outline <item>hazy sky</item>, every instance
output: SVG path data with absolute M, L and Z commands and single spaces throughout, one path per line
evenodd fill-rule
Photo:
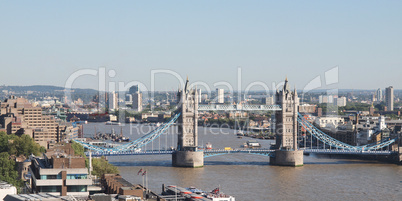
M 402 1 L 233 1 L 98 1 L 0 1 L 0 85 L 51 85 L 64 86 L 68 78 L 77 70 L 106 68 L 106 72 L 115 69 L 115 76 L 107 81 L 122 82 L 138 81 L 151 88 L 151 70 L 165 69 L 177 72 L 184 80 L 187 74 L 191 81 L 206 82 L 212 89 L 215 82 L 228 82 L 237 87 L 238 66 L 242 69 L 242 88 L 255 81 L 266 83 L 270 88 L 273 82 L 283 81 L 287 75 L 291 84 L 301 88 L 318 76 L 324 76 L 326 71 L 338 65 L 339 75 L 337 87 L 352 89 L 372 89 L 392 85 L 397 89 L 402 88 Z M 156 74 L 154 87 L 158 90 L 176 90 L 179 83 L 171 74 Z M 77 78 L 72 86 L 83 88 L 97 88 L 98 82 L 96 77 L 87 75 Z

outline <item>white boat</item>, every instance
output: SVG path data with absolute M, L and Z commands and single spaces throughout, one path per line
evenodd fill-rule
M 244 136 L 244 133 L 240 130 L 237 134 L 237 136 Z
M 256 141 L 258 140 L 248 140 L 247 143 L 248 147 L 252 148 L 255 147 L 261 147 L 261 144 Z
M 206 192 L 201 190 L 194 187 L 186 188 L 181 187 L 172 185 L 168 185 L 170 186 L 163 187 L 163 191 L 162 194 L 165 195 L 178 195 L 178 194 L 183 196 L 186 197 L 186 200 L 200 200 L 219 201 L 235 201 L 235 197 L 227 195 L 221 192 L 219 187 L 215 189 L 210 192 Z
M 119 122 L 114 122 L 108 121 L 104 124 L 109 125 L 121 125 L 121 123 Z

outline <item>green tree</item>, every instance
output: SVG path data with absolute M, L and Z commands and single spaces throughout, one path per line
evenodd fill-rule
M 2 152 L 1 154 L 0 152 L 0 180 L 5 181 L 17 187 L 22 186 L 22 181 L 18 180 L 17 181 L 18 173 L 16 169 L 16 165 L 15 161 L 10 159 L 10 155 L 6 152 Z
M 92 159 L 92 163 L 93 169 L 92 174 L 97 176 L 98 177 L 102 177 L 103 174 L 115 174 L 119 173 L 119 171 L 117 167 L 111 164 L 102 156 L 101 158 L 94 158 Z
M 76 142 L 72 141 L 72 145 L 71 145 L 74 151 L 74 155 L 76 155 L 81 156 L 85 158 L 85 166 L 88 167 L 89 165 L 88 159 L 85 154 L 85 150 L 83 146 L 80 144 Z
M 92 174 L 97 176 L 100 177 L 104 174 L 115 174 L 119 173 L 119 171 L 117 167 L 111 164 L 103 157 L 99 158 L 93 158 L 92 161 L 92 165 L 93 169 Z M 73 141 L 72 146 L 75 155 L 79 155 L 85 158 L 85 162 L 87 168 L 88 166 L 88 159 L 85 154 L 85 150 L 83 146 L 80 144 Z
M 73 151 L 74 149 L 74 154 L 77 155 L 81 156 L 85 158 L 86 158 L 85 151 L 84 147 L 80 144 L 76 142 L 73 141 L 71 147 L 72 145 Z
M 37 144 L 30 136 L 26 135 L 17 136 L 13 134 L 8 135 L 4 132 L 0 132 L 0 152 L 7 152 L 11 155 L 17 155 L 15 156 L 23 155 L 28 158 L 30 154 L 39 155 L 45 151 L 45 148 Z
M 24 134 L 19 137 L 15 137 L 12 141 L 13 142 L 9 145 L 9 149 L 8 151 L 10 155 L 17 155 L 15 156 L 23 155 L 26 157 L 30 157 L 28 156 L 32 154 L 36 155 L 40 155 L 40 145 L 35 142 L 34 141 L 30 136 Z
M 0 132 L 0 152 L 8 152 L 8 142 L 9 138 L 7 134 L 4 132 Z

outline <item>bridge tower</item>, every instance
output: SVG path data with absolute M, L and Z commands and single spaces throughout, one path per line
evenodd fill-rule
M 297 139 L 298 126 L 297 121 L 298 112 L 299 100 L 296 89 L 293 91 L 290 90 L 289 83 L 286 77 L 285 83 L 281 91 L 277 90 L 275 100 L 276 105 L 280 105 L 283 110 L 276 111 L 275 115 L 276 123 L 275 121 L 276 135 L 275 156 L 270 157 L 270 164 L 276 165 L 289 166 L 303 166 L 303 151 L 298 150 Z
M 188 77 L 184 89 L 178 91 L 177 97 L 179 107 L 178 110 L 181 114 L 178 120 L 178 142 L 177 151 L 173 153 L 172 158 L 172 162 L 173 166 L 178 167 L 203 167 L 204 163 L 203 151 L 198 151 L 198 94 L 196 89 L 189 89 L 189 82 Z

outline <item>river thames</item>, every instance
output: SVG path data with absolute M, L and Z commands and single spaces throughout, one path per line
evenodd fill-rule
M 312 155 L 304 157 L 304 167 L 281 167 L 269 165 L 269 157 L 249 154 L 229 154 L 206 158 L 203 168 L 182 168 L 172 167 L 171 155 L 133 156 L 119 156 L 107 158 L 111 163 L 119 168 L 121 175 L 128 181 L 134 184 L 142 184 L 143 180 L 142 176 L 137 174 L 141 168 L 147 170 L 148 187 L 157 193 L 161 193 L 162 184 L 175 185 L 185 187 L 193 186 L 206 191 L 210 191 L 218 187 L 226 194 L 234 196 L 237 201 L 274 200 L 402 200 L 402 166 L 382 163 L 374 161 L 334 158 Z M 235 130 L 224 128 L 209 128 L 199 127 L 199 145 L 204 145 L 208 142 L 212 143 L 213 148 L 222 148 L 227 147 L 238 148 L 245 142 L 251 138 L 245 137 L 241 139 L 237 138 Z M 112 125 L 106 125 L 102 123 L 89 123 L 84 126 L 85 137 L 92 137 L 96 131 L 110 133 L 113 128 L 117 134 L 121 133 L 132 140 L 137 138 L 150 131 L 153 127 L 141 124 Z M 176 147 L 177 142 L 176 127 L 172 127 L 168 132 L 141 149 L 167 149 L 172 146 Z M 269 140 L 258 140 L 264 148 L 268 148 L 273 141 Z

